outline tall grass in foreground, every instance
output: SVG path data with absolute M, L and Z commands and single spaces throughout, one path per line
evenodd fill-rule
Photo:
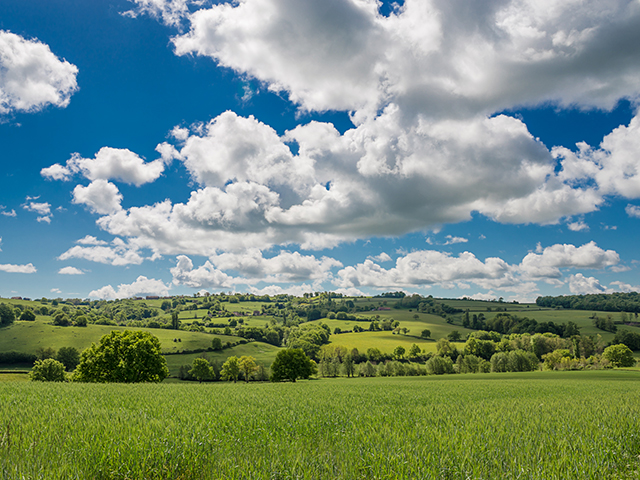
M 640 475 L 640 376 L 634 372 L 602 371 L 397 378 L 343 379 L 277 384 L 207 384 L 111 385 L 22 383 L 0 382 L 0 478 L 5 479 L 353 479 L 637 479 Z

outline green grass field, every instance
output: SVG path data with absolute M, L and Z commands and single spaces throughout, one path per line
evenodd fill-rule
M 88 479 L 179 479 L 183 480 L 232 479 L 518 479 L 542 480 L 637 479 L 640 474 L 640 376 L 637 372 L 601 371 L 468 375 L 463 376 L 319 380 L 284 384 L 186 384 L 134 385 L 56 384 L 0 382 L 0 479 Z
M 74 347 L 81 351 L 90 346 L 92 342 L 97 343 L 103 335 L 107 334 L 114 330 L 143 330 L 148 331 L 159 338 L 163 352 L 169 352 L 185 350 L 191 350 L 210 347 L 213 336 L 205 333 L 158 329 L 145 329 L 115 326 L 89 325 L 85 327 L 63 327 L 51 325 L 49 317 L 38 316 L 35 322 L 17 321 L 11 325 L 0 329 L 0 351 L 9 351 L 13 350 L 28 353 L 33 353 L 40 347 L 51 347 L 57 350 L 62 347 Z M 228 337 L 219 335 L 223 342 L 230 341 L 234 342 L 239 340 L 239 337 Z M 180 339 L 180 342 L 174 342 L 173 339 Z
M 244 356 L 253 356 L 258 364 L 268 367 L 272 364 L 275 357 L 280 348 L 269 344 L 258 342 L 250 342 L 250 343 L 238 345 L 231 348 L 216 352 L 208 352 L 192 354 L 165 355 L 170 376 L 176 376 L 181 365 L 191 365 L 195 358 L 202 356 L 211 362 L 215 360 L 223 364 L 229 356 L 235 356 L 239 357 Z

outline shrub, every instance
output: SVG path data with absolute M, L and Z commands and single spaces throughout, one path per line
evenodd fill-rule
M 65 381 L 64 370 L 64 365 L 56 360 L 50 358 L 43 360 L 37 360 L 35 363 L 33 368 L 29 374 L 30 379 L 33 381 L 51 381 L 60 382 Z

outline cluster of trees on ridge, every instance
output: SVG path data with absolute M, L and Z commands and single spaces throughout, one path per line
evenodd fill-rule
M 637 314 L 640 313 L 640 295 L 636 292 L 631 292 L 627 293 L 593 294 L 558 296 L 546 296 L 537 298 L 536 303 L 539 307 L 558 308 L 580 310 L 619 312 L 632 312 L 637 320 Z

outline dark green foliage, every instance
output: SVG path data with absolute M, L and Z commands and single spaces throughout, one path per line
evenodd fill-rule
M 162 355 L 158 338 L 147 332 L 141 331 L 114 331 L 109 334 L 103 336 L 98 344 L 93 344 L 82 353 L 80 363 L 76 370 L 76 377 L 78 381 L 93 382 L 120 382 L 124 383 L 145 382 L 161 382 L 168 374 L 165 358 Z
M 559 296 L 554 297 L 550 296 L 540 297 L 535 301 L 537 305 L 543 307 L 599 311 L 631 312 L 640 313 L 640 295 L 636 292 L 629 293 L 595 294 Z
M 80 354 L 76 348 L 72 347 L 61 347 L 56 355 L 56 359 L 64 365 L 67 371 L 71 371 L 76 368 L 80 361 Z
M 631 350 L 636 351 L 640 350 L 640 334 L 628 331 L 629 330 L 621 330 L 616 333 L 613 342 L 615 344 L 623 344 L 629 347 Z
M 19 320 L 26 321 L 34 321 L 36 320 L 36 316 L 32 310 L 26 309 L 21 314 L 19 318 Z
M 212 349 L 215 351 L 221 351 L 223 348 L 222 340 L 218 337 L 214 337 L 212 340 Z
M 28 364 L 32 364 L 38 359 L 36 355 L 13 351 L 7 352 L 0 352 L 0 364 L 18 364 L 23 363 Z
M 1 302 L 0 307 L 0 326 L 6 326 L 12 324 L 15 320 L 15 313 L 12 307 Z
M 442 357 L 436 355 L 429 359 L 426 363 L 426 367 L 428 374 L 432 375 L 436 375 L 449 374 L 454 372 L 453 362 L 450 357 Z
M 61 382 L 65 381 L 64 370 L 64 365 L 56 360 L 50 358 L 48 359 L 36 361 L 33 368 L 29 374 L 31 381 L 44 381 Z
M 277 355 L 271 367 L 271 381 L 276 382 L 289 380 L 288 381 L 294 382 L 298 379 L 307 379 L 315 373 L 315 366 L 311 359 L 307 357 L 302 349 L 294 348 L 290 348 L 285 350 L 281 350 Z

